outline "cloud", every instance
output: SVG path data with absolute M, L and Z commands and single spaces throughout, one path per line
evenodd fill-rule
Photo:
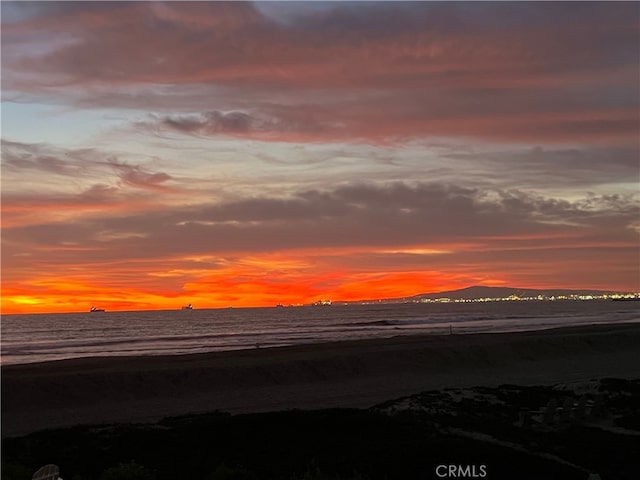
M 343 298 L 363 298 L 374 292 L 400 296 L 416 289 L 503 280 L 531 286 L 548 284 L 549 271 L 554 272 L 555 285 L 629 288 L 638 285 L 637 219 L 640 213 L 638 198 L 631 195 L 590 195 L 571 201 L 515 190 L 490 190 L 439 183 L 392 182 L 380 184 L 347 184 L 324 190 L 304 190 L 286 197 L 264 196 L 186 206 L 132 205 L 122 202 L 118 209 L 79 210 L 59 220 L 54 213 L 22 224 L 3 226 L 3 270 L 6 283 L 16 288 L 21 285 L 34 296 L 38 286 L 48 291 L 66 283 L 86 285 L 98 293 L 100 284 L 121 286 L 122 291 L 142 300 L 161 294 L 168 299 L 187 294 L 204 302 L 243 302 L 254 305 L 271 303 L 286 291 L 299 301 L 328 292 Z M 97 184 L 77 201 L 110 201 L 114 192 Z M 96 280 L 95 271 L 105 272 Z
M 2 140 L 2 164 L 5 175 L 4 181 L 8 184 L 16 184 L 20 178 L 24 178 L 25 171 L 30 171 L 29 178 L 31 184 L 41 183 L 43 187 L 47 184 L 51 185 L 50 177 L 51 173 L 63 177 L 72 177 L 77 181 L 83 179 L 91 181 L 97 176 L 104 177 L 106 168 L 116 172 L 117 177 L 126 185 L 146 189 L 167 189 L 166 182 L 173 178 L 165 172 L 150 172 L 141 165 L 124 163 L 111 153 L 88 148 L 76 149 L 68 149 L 47 144 L 32 144 Z
M 2 219 L 3 229 L 28 225 L 43 221 L 66 222 L 81 222 L 84 217 L 102 213 L 129 212 L 161 207 L 164 201 L 157 197 L 158 191 L 170 196 L 179 192 L 179 188 L 168 184 L 173 178 L 166 173 L 152 170 L 141 164 L 123 162 L 111 153 L 89 148 L 70 149 L 44 144 L 32 144 L 2 140 Z
M 63 149 L 58 149 L 42 144 L 28 144 L 6 140 L 3 139 L 1 143 L 2 155 L 2 165 L 5 172 L 10 171 L 19 171 L 30 170 L 65 176 L 81 176 L 85 169 L 82 164 L 69 157 Z M 81 152 L 86 154 L 86 150 Z
M 594 5 L 570 10 L 549 4 L 528 5 L 431 3 L 342 5 L 329 9 L 300 8 L 284 22 L 276 21 L 278 7 L 267 16 L 249 3 L 233 2 L 178 5 L 141 3 L 86 8 L 81 4 L 57 13 L 55 8 L 10 24 L 2 36 L 8 54 L 3 63 L 7 95 L 55 95 L 76 105 L 113 106 L 114 100 L 135 108 L 164 111 L 173 107 L 176 113 L 162 114 L 151 121 L 156 127 L 198 135 L 231 135 L 283 141 L 313 141 L 448 136 L 468 137 L 515 142 L 582 142 L 633 141 L 640 127 L 637 111 L 640 101 L 636 84 L 639 73 L 637 11 L 632 4 Z M 47 40 L 57 48 L 28 50 L 20 40 L 25 33 Z M 202 99 L 205 94 L 206 108 L 193 108 Z M 55 43 L 64 30 L 67 40 Z
M 233 252 L 259 252 L 306 248 L 337 247 L 392 247 L 470 242 L 489 243 L 502 236 L 540 236 L 577 238 L 626 243 L 636 241 L 638 236 L 630 227 L 640 212 L 637 199 L 627 196 L 591 196 L 574 202 L 537 196 L 518 191 L 486 191 L 449 185 L 393 183 L 381 186 L 363 184 L 342 186 L 329 191 L 304 191 L 290 198 L 257 198 L 219 204 L 158 210 L 112 216 L 107 213 L 73 222 L 33 225 L 6 230 L 5 236 L 8 241 L 38 245 L 56 245 L 75 243 L 89 247 L 110 247 L 103 253 L 108 256 L 123 255 L 139 258 L 194 254 L 229 254 Z M 105 231 L 117 238 L 120 233 L 129 234 L 126 238 L 105 243 L 99 239 Z
M 492 176 L 497 185 L 516 185 L 520 188 L 532 188 L 538 190 L 546 188 L 559 189 L 577 189 L 588 190 L 609 185 L 617 189 L 622 188 L 622 184 L 638 182 L 640 173 L 637 160 L 640 156 L 640 145 L 635 146 L 578 146 L 569 148 L 541 146 L 518 148 L 506 148 L 482 150 L 475 148 L 469 151 L 443 151 L 441 157 L 465 166 L 466 171 L 472 167 L 474 176 L 484 178 Z
M 448 137 L 477 138 L 508 143 L 546 142 L 551 144 L 585 142 L 593 144 L 609 144 L 621 141 L 629 145 L 636 143 L 636 134 L 640 129 L 640 119 L 635 108 L 599 109 L 591 111 L 578 110 L 557 114 L 534 114 L 529 108 L 523 108 L 522 113 L 499 111 L 507 102 L 494 103 L 492 109 L 487 98 L 483 113 L 469 113 L 469 107 L 456 105 L 457 100 L 440 106 L 438 100 L 426 107 L 419 96 L 408 92 L 413 98 L 397 96 L 395 105 L 389 105 L 388 99 L 373 99 L 366 105 L 345 104 L 317 107 L 306 105 L 284 109 L 257 105 L 252 113 L 237 111 L 215 111 L 184 115 L 152 116 L 150 120 L 135 123 L 133 127 L 148 129 L 159 135 L 166 132 L 213 137 L 224 135 L 266 141 L 291 142 L 388 142 L 399 145 L 410 139 Z M 484 97 L 480 93 L 474 103 L 482 102 Z
M 241 111 L 226 111 L 215 110 L 198 114 L 184 115 L 151 116 L 150 121 L 137 122 L 136 127 L 147 128 L 160 134 L 164 131 L 170 131 L 192 135 L 208 136 L 227 135 L 245 137 L 254 137 L 266 140 L 273 134 L 275 139 L 280 140 L 285 136 L 293 139 L 302 134 L 306 135 L 319 133 L 329 129 L 321 124 L 314 124 L 307 115 L 306 121 L 299 121 L 300 112 L 294 110 L 287 112 L 285 108 L 278 108 L 279 112 L 267 112 L 249 113 Z
M 166 191 L 172 190 L 164 184 L 173 178 L 164 172 L 151 172 L 145 171 L 140 165 L 131 165 L 119 162 L 115 159 L 111 159 L 107 162 L 117 172 L 119 177 L 125 184 L 139 188 Z

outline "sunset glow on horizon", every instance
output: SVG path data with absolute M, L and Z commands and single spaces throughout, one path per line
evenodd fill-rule
M 92 304 L 107 310 L 177 309 L 191 302 L 195 308 L 266 306 L 402 297 L 476 285 L 640 292 L 640 5 L 634 2 L 329 2 L 1 2 L 2 11 L 2 313 L 86 312 Z

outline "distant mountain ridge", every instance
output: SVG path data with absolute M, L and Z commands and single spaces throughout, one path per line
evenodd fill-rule
M 627 292 L 622 292 L 599 290 L 582 290 L 560 289 L 536 289 L 505 287 L 471 286 L 462 289 L 424 294 L 420 294 L 406 298 L 409 300 L 433 299 L 440 298 L 461 299 L 496 298 L 506 298 L 514 295 L 519 297 L 552 296 L 591 295 L 618 294 Z
M 613 295 L 617 294 L 622 295 L 630 292 L 625 292 L 606 290 L 550 289 L 538 289 L 507 287 L 470 286 L 465 288 L 454 290 L 419 294 L 405 297 L 363 300 L 356 302 L 343 302 L 347 303 L 375 302 L 388 303 L 411 302 L 419 302 L 423 300 L 432 300 L 444 298 L 448 298 L 451 300 L 470 300 L 486 298 L 506 298 L 512 296 L 523 297 L 535 297 L 539 296 L 550 297 L 556 297 L 578 295 Z

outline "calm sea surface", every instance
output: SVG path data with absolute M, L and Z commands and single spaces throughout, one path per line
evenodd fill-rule
M 276 346 L 353 339 L 389 337 L 400 335 L 449 333 L 450 325 L 455 333 L 499 332 L 544 329 L 563 326 L 609 323 L 640 322 L 640 305 L 636 302 L 588 301 L 530 301 L 516 302 L 426 304 L 396 304 L 271 308 L 247 308 L 191 310 L 17 315 L 3 315 L 1 326 L 1 364 L 29 363 L 79 357 L 104 356 L 180 354 Z

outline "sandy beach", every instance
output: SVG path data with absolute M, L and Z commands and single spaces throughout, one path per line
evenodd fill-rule
M 13 436 L 49 428 L 82 424 L 150 421 L 161 417 L 219 410 L 233 413 L 270 411 L 296 408 L 367 407 L 383 401 L 427 390 L 481 385 L 492 386 L 507 383 L 525 385 L 571 382 L 605 377 L 640 378 L 640 324 L 590 326 L 519 333 L 406 337 L 180 356 L 91 358 L 2 367 L 2 436 Z

